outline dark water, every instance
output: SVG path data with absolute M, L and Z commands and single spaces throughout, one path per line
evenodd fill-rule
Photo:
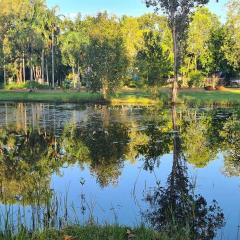
M 196 239 L 213 239 L 216 232 L 216 239 L 240 239 L 239 227 L 240 219 L 240 108 L 189 108 L 182 106 L 171 109 L 148 107 L 87 106 L 71 104 L 56 105 L 46 104 L 25 104 L 1 103 L 0 108 L 0 186 L 1 218 L 8 216 L 14 224 L 21 219 L 34 228 L 49 215 L 55 215 L 55 224 L 61 225 L 67 218 L 75 222 L 95 221 L 99 223 L 116 223 L 133 226 L 143 223 L 158 230 L 167 229 L 175 221 L 191 225 Z

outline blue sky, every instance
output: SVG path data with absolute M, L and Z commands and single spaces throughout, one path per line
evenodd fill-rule
M 74 14 L 80 12 L 84 15 L 88 14 L 93 15 L 98 12 L 106 10 L 110 13 L 114 13 L 118 15 L 122 15 L 124 14 L 128 15 L 137 16 L 150 11 L 150 10 L 146 8 L 142 0 L 47 0 L 48 7 L 59 6 L 60 8 L 60 12 L 66 15 L 74 16 Z M 224 20 L 226 15 L 226 11 L 224 7 L 228 0 L 219 0 L 219 3 L 216 3 L 216 0 L 210 0 L 209 7 L 211 10 L 221 17 L 224 22 Z

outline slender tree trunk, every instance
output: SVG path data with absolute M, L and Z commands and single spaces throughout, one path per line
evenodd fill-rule
M 75 70 L 73 66 L 72 68 L 73 80 L 74 90 L 76 87 L 76 83 Z
M 19 82 L 22 83 L 23 81 L 23 69 L 22 64 L 20 61 L 19 72 Z
M 195 67 L 195 71 L 196 73 L 198 69 L 197 66 L 197 55 L 195 55 L 194 60 Z
M 42 76 L 41 77 L 43 82 L 45 82 L 44 69 L 44 48 L 42 51 L 41 64 L 41 66 L 42 70 L 41 68 Z
M 26 78 L 25 65 L 25 56 L 23 52 L 22 64 L 23 78 L 23 82 L 25 83 L 26 82 Z
M 55 68 L 54 63 L 55 65 L 54 54 L 54 30 L 52 30 L 52 88 L 55 88 Z
M 173 39 L 173 44 L 174 60 L 174 80 L 172 86 L 172 103 L 176 103 L 177 98 L 178 84 L 178 51 L 177 38 L 176 27 L 174 26 L 172 31 Z
M 8 84 L 7 83 L 6 78 L 6 64 L 5 57 L 4 55 L 3 62 L 5 63 L 3 63 L 4 77 L 4 85 Z
M 80 73 L 79 61 L 77 66 L 78 68 L 78 74 L 77 78 L 78 76 L 79 89 L 80 91 L 81 85 L 81 81 L 82 81 Z
M 48 65 L 48 61 L 46 58 L 46 74 L 48 86 L 50 86 L 49 78 Z
M 30 81 L 33 81 L 33 71 L 32 60 L 32 56 L 30 59 Z

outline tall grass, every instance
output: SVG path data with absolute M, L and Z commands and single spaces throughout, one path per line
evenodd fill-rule
M 92 212 L 94 210 L 89 209 L 89 216 L 86 216 L 86 220 L 84 221 L 80 219 L 81 214 L 84 214 L 81 208 L 75 207 L 70 204 L 67 195 L 63 197 L 53 196 L 43 204 L 38 202 L 32 204 L 28 209 L 19 207 L 17 208 L 8 205 L 2 208 L 0 219 L 0 240 L 46 240 L 44 239 L 55 240 L 66 239 L 70 240 L 74 239 L 85 240 L 105 240 L 109 239 L 120 240 L 132 239 L 147 240 L 164 240 L 163 236 L 154 231 L 141 226 L 132 229 L 128 227 L 118 225 L 117 223 L 113 225 L 103 224 L 105 225 L 100 225 L 93 219 Z M 86 207 L 91 205 L 84 202 L 79 205 L 87 204 L 84 206 Z

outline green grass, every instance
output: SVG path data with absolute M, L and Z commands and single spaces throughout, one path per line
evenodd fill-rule
M 15 91 L 0 91 L 0 101 L 4 101 L 25 102 L 44 102 L 65 103 L 105 103 L 106 101 L 102 96 L 101 94 L 84 92 L 74 92 L 52 91 L 30 92 L 23 91 L 25 92 Z
M 160 89 L 159 99 L 154 98 L 148 91 L 136 89 L 125 89 L 116 93 L 116 94 L 111 96 L 107 99 L 104 99 L 102 95 L 98 93 L 63 91 L 39 90 L 35 92 L 21 91 L 8 91 L 4 90 L 0 91 L 0 101 L 30 102 L 42 102 L 65 103 L 110 103 L 114 105 L 150 105 L 159 104 L 160 102 L 169 103 L 169 96 L 170 90 L 166 88 Z M 178 102 L 183 103 L 195 105 L 221 105 L 225 106 L 238 105 L 240 104 L 240 89 L 227 89 L 224 91 L 208 91 L 196 89 L 183 89 L 179 91 L 179 97 Z
M 146 91 L 137 89 L 126 89 L 116 93 L 116 94 L 110 97 L 110 100 L 111 104 L 116 105 L 122 104 L 145 105 L 151 105 L 159 103 L 159 100 L 155 98 L 152 97 L 151 94 Z
M 40 232 L 29 232 L 25 230 L 20 231 L 17 235 L 13 235 L 5 233 L 0 235 L 0 239 L 3 240 L 47 240 L 45 239 L 54 240 L 128 240 L 132 239 L 141 240 L 168 240 L 164 236 L 157 233 L 151 230 L 149 230 L 143 227 L 132 229 L 126 227 L 114 226 L 94 226 L 91 225 L 87 226 L 75 226 L 67 227 L 62 230 L 58 230 L 52 229 Z
M 208 91 L 197 89 L 183 89 L 179 91 L 178 103 L 183 103 L 197 105 L 219 105 L 224 106 L 239 105 L 240 103 L 240 90 L 238 89 L 227 89 L 224 91 Z M 161 89 L 160 94 L 160 98 L 166 101 L 168 95 L 170 90 L 168 89 Z
M 234 90 L 236 91 L 230 90 L 228 91 L 199 91 L 194 92 L 188 91 L 181 91 L 180 94 L 180 98 L 182 98 L 184 102 L 188 102 L 187 103 L 191 102 L 196 104 L 199 105 L 205 103 L 203 104 L 208 104 L 215 105 L 213 104 L 220 105 L 235 105 L 240 104 L 240 91 Z

